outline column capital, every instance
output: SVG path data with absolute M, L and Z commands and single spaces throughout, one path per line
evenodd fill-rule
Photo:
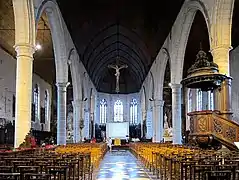
M 154 101 L 149 101 L 147 109 L 147 111 L 150 110 L 152 110 L 154 106 Z
M 70 84 L 70 82 L 57 82 L 56 85 L 58 88 L 67 88 Z
M 73 101 L 72 102 L 73 107 L 79 107 L 83 105 L 84 103 L 84 101 L 77 99 Z
M 155 99 L 154 102 L 154 107 L 163 107 L 164 105 L 164 101 L 163 100 Z
M 175 84 L 171 83 L 169 84 L 172 90 L 173 89 L 181 89 L 182 88 L 182 84 Z
M 221 74 L 229 76 L 230 74 L 230 69 L 229 65 L 230 67 L 229 56 L 229 51 L 232 49 L 230 45 L 226 44 L 224 45 L 222 45 L 216 46 L 211 49 L 211 53 L 213 57 L 213 62 L 217 64 L 218 66 L 219 73 L 221 73 Z
M 210 52 L 213 53 L 213 51 L 221 50 L 225 49 L 223 50 L 229 51 L 233 49 L 234 48 L 230 45 L 225 44 L 223 45 L 215 46 L 210 49 Z
M 13 46 L 14 47 L 16 52 L 17 52 L 17 57 L 20 56 L 25 56 L 33 59 L 33 53 L 34 55 L 36 48 L 35 50 L 35 46 L 27 43 L 19 43 Z

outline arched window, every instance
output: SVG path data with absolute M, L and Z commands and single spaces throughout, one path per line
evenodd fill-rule
M 123 105 L 122 101 L 118 100 L 117 100 L 114 105 L 114 121 L 117 122 L 123 122 Z
M 202 109 L 202 91 L 201 90 L 197 90 L 197 111 L 201 111 Z
M 193 111 L 192 108 L 192 91 L 193 90 L 189 89 L 188 98 L 188 112 L 192 112 Z
M 49 98 L 47 90 L 45 90 L 44 101 L 44 122 L 41 122 L 44 123 L 47 121 L 48 121 L 48 117 L 49 103 Z
M 137 104 L 137 100 L 136 99 L 132 99 L 131 103 L 130 104 L 130 124 L 137 124 L 137 106 L 138 108 Z
M 100 124 L 105 124 L 107 121 L 107 103 L 105 99 L 102 99 L 100 102 Z
M 39 118 L 39 97 L 40 93 L 39 92 L 39 88 L 37 84 L 36 83 L 34 88 L 33 95 L 33 102 L 34 112 L 34 116 L 33 121 L 40 119 Z
M 213 93 L 214 92 L 210 91 L 208 93 L 208 98 L 209 110 L 214 110 L 214 102 Z

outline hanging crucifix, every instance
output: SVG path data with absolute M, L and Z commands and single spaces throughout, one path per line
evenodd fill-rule
M 126 68 L 129 66 L 125 64 L 123 65 L 118 65 L 118 59 L 119 59 L 117 56 L 116 63 L 117 64 L 114 64 L 108 65 L 108 69 L 109 68 L 115 69 L 116 73 L 115 72 L 116 80 L 116 90 L 115 88 L 116 93 L 119 93 L 120 91 L 119 85 L 120 81 L 119 83 L 120 74 L 120 70 L 124 68 Z

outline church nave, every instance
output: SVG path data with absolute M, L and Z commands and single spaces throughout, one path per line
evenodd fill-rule
M 148 180 L 153 179 L 145 170 L 137 160 L 129 151 L 125 150 L 120 150 L 122 151 L 116 151 L 108 152 L 105 156 L 101 164 L 97 173 L 96 178 L 98 180 Z

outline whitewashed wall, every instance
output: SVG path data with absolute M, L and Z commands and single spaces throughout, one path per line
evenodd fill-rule
M 51 85 L 38 76 L 39 75 L 33 74 L 33 84 L 32 82 L 33 89 L 35 84 L 38 84 L 38 86 L 40 90 L 40 106 L 43 107 L 44 107 L 45 90 L 46 91 L 48 92 L 48 99 L 49 97 L 48 106 L 48 110 L 47 119 L 45 120 L 45 124 L 43 124 L 43 130 L 48 131 L 50 131 L 50 127 L 51 113 L 51 107 L 52 93 L 52 89 Z M 32 126 L 34 129 L 41 130 L 40 118 L 38 121 L 32 122 Z
M 100 102 L 103 98 L 104 99 L 107 101 L 107 122 L 113 122 L 114 118 L 114 103 L 119 99 L 122 101 L 123 105 L 123 117 L 124 121 L 130 121 L 130 103 L 134 97 L 137 100 L 138 104 L 138 123 L 140 123 L 140 115 L 141 111 L 140 106 L 140 100 L 139 93 L 126 94 L 112 94 L 102 93 L 98 93 L 97 104 L 98 111 L 97 115 L 97 119 L 96 122 L 100 122 L 99 117 L 100 119 L 100 114 L 99 110 L 100 106 Z
M 13 96 L 15 96 L 16 78 L 16 59 L 15 59 L 10 55 L 2 49 L 0 47 L 0 117 L 12 122 L 14 120 L 13 113 Z M 50 84 L 46 82 L 36 74 L 33 74 L 33 87 L 36 83 L 39 85 L 40 89 L 40 103 L 41 107 L 44 107 L 44 100 L 45 90 L 47 90 L 49 95 L 49 102 L 48 119 L 44 125 L 44 130 L 49 131 L 50 131 L 51 105 L 52 93 L 52 89 Z M 37 129 L 40 130 L 41 128 L 40 121 L 36 121 L 36 122 L 32 124 L 33 129 Z

